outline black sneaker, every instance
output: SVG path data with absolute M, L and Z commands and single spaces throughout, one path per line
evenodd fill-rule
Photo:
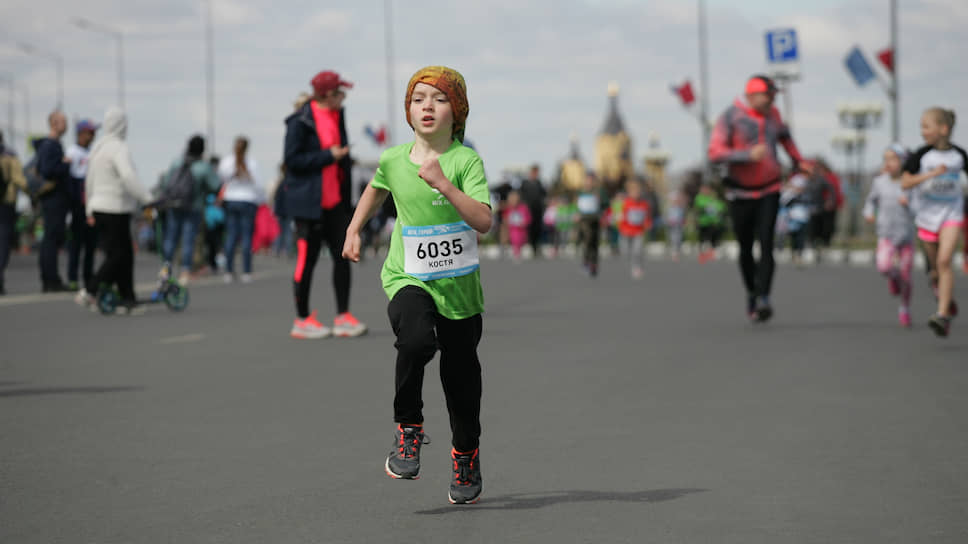
M 474 504 L 479 500 L 482 490 L 482 477 L 480 465 L 479 449 L 475 449 L 472 453 L 460 454 L 452 449 L 453 478 L 450 484 L 448 501 L 453 504 Z
M 766 322 L 773 316 L 773 310 L 769 303 L 767 297 L 759 297 L 757 301 L 755 310 L 757 322 Z
M 940 337 L 947 337 L 950 329 L 950 318 L 936 314 L 931 317 L 928 323 L 929 326 L 936 335 Z
M 386 474 L 395 479 L 418 479 L 420 467 L 420 449 L 423 444 L 430 444 L 430 437 L 422 431 L 422 427 L 404 426 L 398 425 L 395 433 L 395 442 L 394 449 L 389 453 L 385 465 Z

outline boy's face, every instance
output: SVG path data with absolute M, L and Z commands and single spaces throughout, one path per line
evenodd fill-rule
M 444 132 L 449 136 L 453 134 L 454 120 L 452 107 L 446 94 L 438 89 L 425 83 L 417 83 L 413 91 L 409 108 L 410 118 L 415 131 L 425 137 L 431 137 Z

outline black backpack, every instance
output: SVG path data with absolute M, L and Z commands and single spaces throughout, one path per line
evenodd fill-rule
M 191 210 L 194 204 L 194 201 L 196 181 L 191 171 L 191 167 L 195 163 L 196 159 L 186 158 L 181 166 L 174 172 L 166 185 L 161 199 L 163 204 L 167 208 L 181 210 Z

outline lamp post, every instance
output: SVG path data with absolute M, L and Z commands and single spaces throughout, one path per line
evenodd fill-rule
M 82 29 L 110 36 L 116 40 L 117 65 L 118 91 L 118 97 L 120 108 L 125 109 L 124 72 L 124 48 L 123 44 L 124 40 L 123 32 L 119 29 L 91 21 L 81 17 L 73 17 L 72 21 L 74 25 Z
M 15 80 L 10 74 L 0 74 L 0 81 L 5 81 L 8 85 L 8 99 L 7 136 L 10 147 L 15 149 L 13 143 L 16 139 L 15 134 L 14 110 L 15 96 Z
M 847 182 L 846 198 L 848 203 L 848 234 L 851 238 L 857 235 L 859 225 L 860 191 L 860 181 L 863 175 L 863 153 L 866 143 L 866 135 L 861 131 L 854 129 L 847 129 L 839 132 L 831 138 L 831 144 L 835 150 L 844 153 L 846 159 L 845 178 Z
M 17 42 L 18 47 L 25 53 L 55 61 L 57 77 L 57 98 L 56 109 L 63 110 L 64 98 L 63 57 L 55 53 L 46 50 L 40 49 L 32 45 L 22 42 Z

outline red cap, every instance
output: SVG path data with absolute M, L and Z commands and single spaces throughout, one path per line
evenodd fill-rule
M 777 91 L 777 87 L 771 78 L 761 75 L 755 75 L 749 79 L 746 85 L 745 92 L 746 94 L 765 93 L 775 94 Z
M 323 95 L 330 91 L 340 88 L 353 88 L 353 83 L 342 80 L 338 74 L 332 71 L 324 71 L 319 73 L 310 81 L 313 89 L 317 95 Z

